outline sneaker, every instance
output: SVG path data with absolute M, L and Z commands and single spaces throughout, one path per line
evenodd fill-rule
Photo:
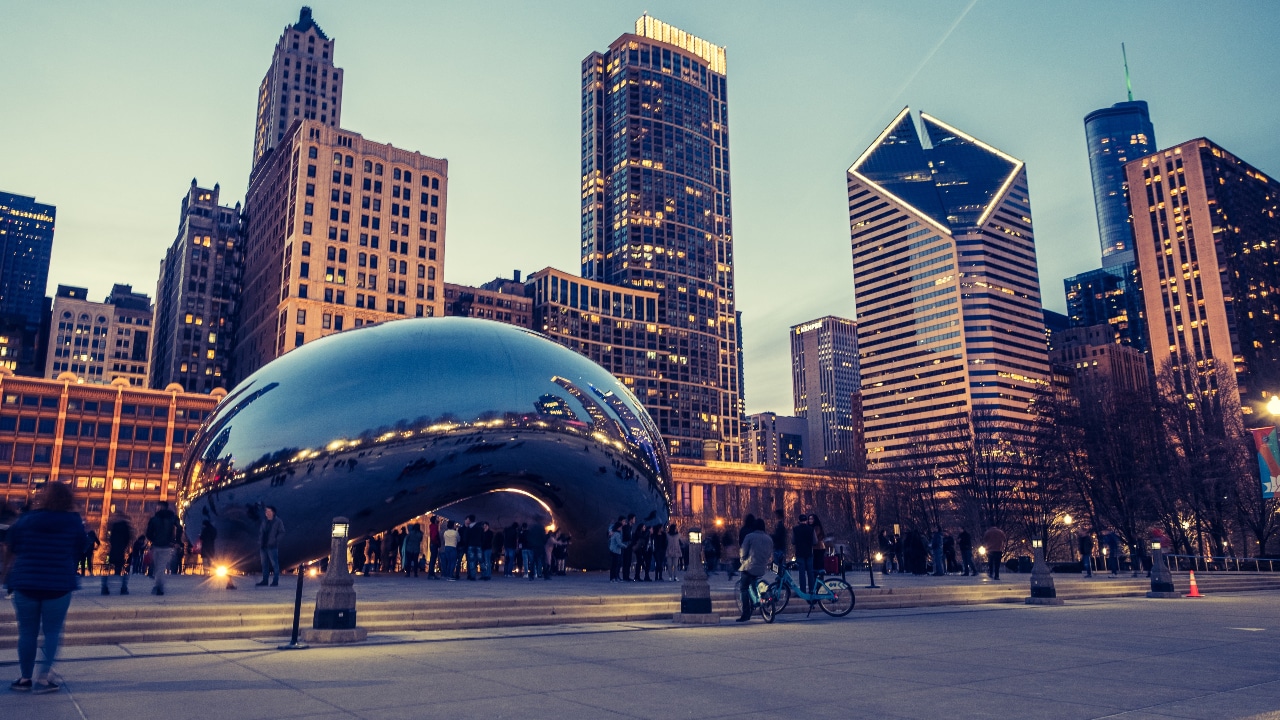
M 10 687 L 11 691 L 22 692 L 27 692 L 32 690 L 32 680 L 28 678 L 23 679 L 21 678 L 12 682 Z
M 59 684 L 51 681 L 44 681 L 46 682 L 37 683 L 32 686 L 31 691 L 34 694 L 45 694 L 54 693 L 60 691 L 61 687 Z
M 129 591 L 127 587 L 122 587 L 119 593 L 121 595 L 130 595 Z
M 271 587 L 277 587 L 279 583 L 278 584 L 278 579 L 274 579 L 270 584 Z
M 268 586 L 268 581 L 264 580 L 260 582 L 255 584 L 255 586 Z

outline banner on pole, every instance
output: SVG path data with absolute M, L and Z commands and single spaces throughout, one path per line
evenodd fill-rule
M 1280 489 L 1280 443 L 1277 438 L 1277 427 L 1256 428 L 1251 431 L 1254 437 L 1258 458 L 1263 499 L 1269 499 L 1275 497 L 1276 492 Z

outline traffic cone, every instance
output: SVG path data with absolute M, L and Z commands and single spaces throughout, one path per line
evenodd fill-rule
M 1190 571 L 1190 592 L 1185 596 L 1189 598 L 1198 598 L 1205 597 L 1199 592 L 1195 576 L 1194 571 Z

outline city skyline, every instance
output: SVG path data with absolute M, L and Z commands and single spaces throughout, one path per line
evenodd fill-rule
M 519 269 L 577 266 L 578 65 L 644 11 L 728 49 L 734 86 L 730 114 L 734 139 L 738 308 L 745 313 L 748 411 L 786 411 L 790 400 L 788 326 L 826 313 L 855 317 L 841 176 L 856 156 L 906 102 L 946 118 L 1027 162 L 1045 306 L 1062 311 L 1061 278 L 1096 268 L 1100 260 L 1083 127 L 1083 115 L 1125 99 L 1119 42 L 1127 40 L 1136 96 L 1149 102 L 1165 146 L 1208 135 L 1272 175 L 1280 164 L 1280 142 L 1257 131 L 1254 119 L 1272 116 L 1278 101 L 1251 90 L 1269 86 L 1277 70 L 1258 64 L 1249 49 L 1270 24 L 1249 12 L 1227 9 L 1200 23 L 1198 39 L 1216 50 L 1171 73 L 1156 41 L 1093 28 L 1083 13 L 964 1 L 875 8 L 809 8 L 762 24 L 752 7 L 725 14 L 715 6 L 561 6 L 479 16 L 462 8 L 381 7 L 376 14 L 338 4 L 312 3 L 316 20 L 343 48 L 339 64 L 356 79 L 345 89 L 344 126 L 451 162 L 451 256 L 445 280 L 473 284 Z M 8 27 L 28 29 L 21 37 L 0 29 L 0 56 L 26 83 L 33 110 L 6 117 L 8 144 L 0 188 L 59 206 L 60 221 L 49 284 L 87 285 L 95 295 L 115 281 L 151 289 L 172 234 L 172 209 L 194 176 L 221 184 L 225 203 L 244 199 L 258 87 L 280 27 L 297 19 L 299 3 L 273 3 L 248 15 L 205 16 L 192 9 L 147 7 L 148 41 L 119 44 L 143 9 L 14 7 Z M 1111 27 L 1136 29 L 1156 5 L 1130 7 Z M 477 56 L 465 42 L 479 32 L 496 48 Z M 74 44 L 42 43 L 40 28 L 55 28 Z M 888 71 L 866 65 L 892 51 L 899 60 Z M 513 88 L 508 94 L 477 91 L 501 77 Z M 778 288 L 805 288 L 779 303 Z M 521 123 L 500 122 L 518 105 Z M 980 40 L 1000 36 L 999 52 Z

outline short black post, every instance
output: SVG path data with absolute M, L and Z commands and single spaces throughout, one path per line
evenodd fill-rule
M 874 576 L 874 558 L 869 551 L 868 562 L 868 567 L 870 580 L 870 584 L 867 586 L 867 589 L 878 589 L 879 587 L 876 583 Z
M 277 646 L 281 650 L 289 650 L 304 649 L 309 648 L 307 644 L 299 642 L 300 624 L 300 613 L 302 601 L 303 589 L 305 570 L 304 566 L 300 565 L 296 568 L 297 576 L 295 603 L 291 639 L 289 643 L 285 645 Z

